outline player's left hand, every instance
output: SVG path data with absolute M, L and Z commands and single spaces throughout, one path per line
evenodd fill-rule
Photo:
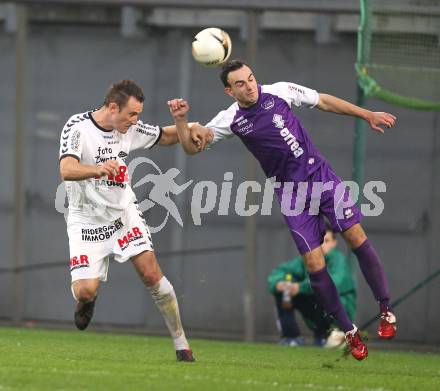
M 397 119 L 394 115 L 384 112 L 371 112 L 371 113 L 367 119 L 367 121 L 372 129 L 383 134 L 385 131 L 383 127 L 389 128 L 394 127 Z
M 206 145 L 210 143 L 212 141 L 213 135 L 211 130 L 203 126 L 202 126 L 198 123 L 191 123 L 190 126 L 191 137 L 193 142 L 196 146 L 198 150 L 199 151 L 203 151 L 205 149 Z

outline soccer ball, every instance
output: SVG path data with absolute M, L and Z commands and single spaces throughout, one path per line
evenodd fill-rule
M 231 53 L 232 45 L 229 35 L 224 31 L 218 28 L 206 28 L 198 33 L 195 37 L 192 43 L 192 55 L 197 62 L 208 67 L 214 67 L 222 65 L 223 63 L 227 61 Z

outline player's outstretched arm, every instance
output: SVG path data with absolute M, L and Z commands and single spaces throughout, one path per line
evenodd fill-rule
M 353 116 L 358 117 L 366 121 L 372 129 L 380 133 L 384 133 L 384 127 L 389 128 L 395 126 L 396 118 L 394 115 L 384 112 L 374 112 L 362 108 L 344 100 L 331 95 L 320 93 L 319 96 L 319 101 L 316 107 L 324 111 Z
M 162 134 L 159 141 L 159 145 L 173 145 L 179 142 L 179 141 L 175 124 L 170 126 L 166 126 L 162 127 Z
M 203 150 L 207 142 L 206 132 L 202 129 L 208 129 L 203 127 L 198 123 L 189 122 L 188 125 L 190 132 L 191 138 L 194 144 L 198 147 L 199 151 Z M 170 125 L 162 128 L 162 135 L 159 141 L 159 145 L 173 145 L 179 143 L 179 139 L 176 125 Z
M 77 181 L 82 180 L 109 175 L 117 175 L 119 171 L 119 163 L 115 160 L 107 160 L 104 164 L 95 166 L 93 165 L 86 165 L 82 164 L 75 158 L 71 156 L 65 156 L 60 162 L 60 173 L 63 180 L 72 181 Z
M 198 123 L 191 123 L 191 129 L 187 119 L 187 114 L 189 110 L 189 105 L 184 99 L 174 99 L 168 102 L 170 112 L 174 119 L 179 140 L 186 153 L 192 155 L 203 151 L 205 147 L 212 139 L 212 131 Z

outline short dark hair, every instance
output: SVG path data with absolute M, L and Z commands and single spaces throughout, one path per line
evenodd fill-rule
M 126 105 L 130 97 L 134 97 L 139 102 L 143 103 L 145 99 L 142 89 L 132 80 L 122 80 L 112 84 L 108 90 L 104 102 L 104 106 L 108 107 L 110 103 L 114 102 L 118 105 L 120 110 Z
M 328 232 L 332 233 L 332 235 L 335 239 L 335 235 L 336 236 L 334 231 L 331 225 L 328 221 L 325 221 L 325 233 L 329 233 Z
M 220 78 L 222 82 L 225 87 L 229 87 L 230 85 L 228 81 L 228 76 L 230 72 L 234 71 L 243 67 L 244 66 L 250 66 L 244 62 L 240 60 L 235 59 L 233 60 L 227 61 L 222 67 L 221 73 L 220 74 Z

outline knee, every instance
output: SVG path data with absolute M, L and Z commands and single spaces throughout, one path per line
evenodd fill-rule
M 96 289 L 93 288 L 88 286 L 79 286 L 73 288 L 74 296 L 74 297 L 77 301 L 85 303 L 91 301 L 96 295 Z
M 367 236 L 365 232 L 359 224 L 358 224 L 343 232 L 342 235 L 347 243 L 351 249 L 355 249 L 359 247 L 367 240 Z
M 155 270 L 147 270 L 142 272 L 141 277 L 141 278 L 145 285 L 149 286 L 153 286 L 157 284 L 158 284 L 162 277 L 162 275 L 159 271 Z
M 133 262 L 137 272 L 142 281 L 147 287 L 151 287 L 157 284 L 161 279 L 163 275 L 155 257 L 154 252 L 150 251 L 146 251 L 133 258 Z
M 346 240 L 349 246 L 352 250 L 354 250 L 360 247 L 367 239 L 367 237 L 365 233 L 363 232 L 358 232 L 354 234 L 349 236 L 348 236 Z
M 311 251 L 303 254 L 303 260 L 305 264 L 306 268 L 308 272 L 316 272 L 320 270 L 325 267 L 325 260 L 321 247 L 317 247 Z
M 314 257 L 305 260 L 306 266 L 308 272 L 316 272 L 324 268 L 325 266 L 325 259 L 320 257 Z
M 317 272 L 324 268 L 325 265 L 322 264 L 318 262 L 314 262 L 316 263 L 311 263 L 307 265 L 307 268 L 308 272 L 313 273 Z

